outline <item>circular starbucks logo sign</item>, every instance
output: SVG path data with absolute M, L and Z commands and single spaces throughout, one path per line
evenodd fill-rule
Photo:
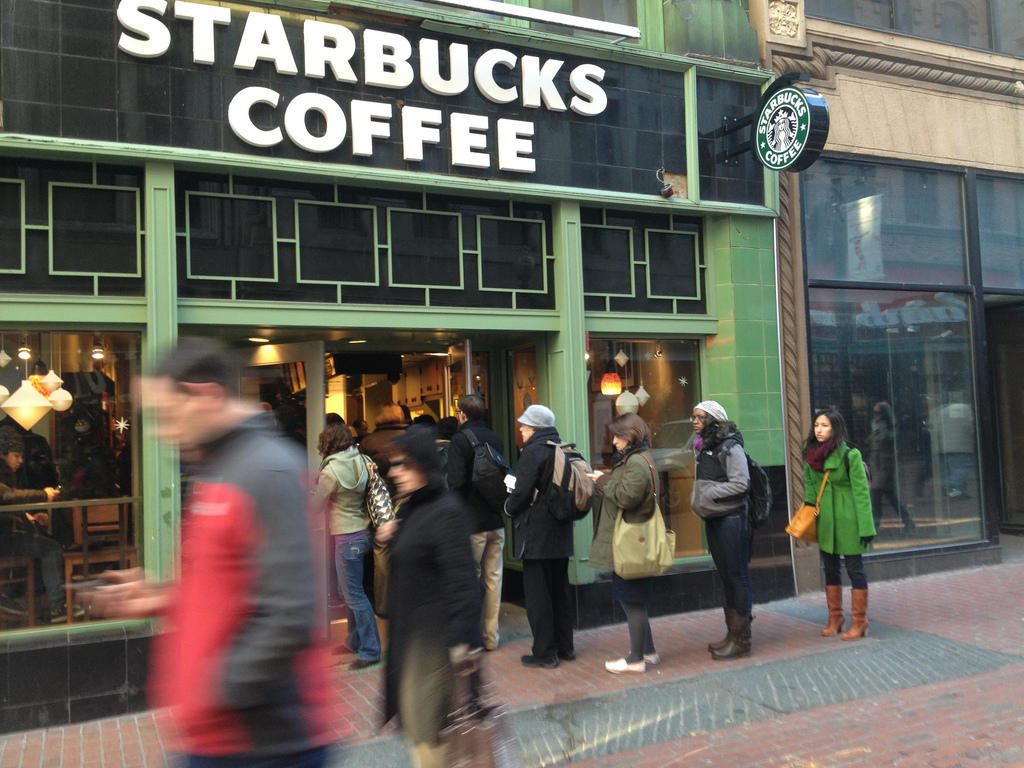
M 759 113 L 754 133 L 755 151 L 761 163 L 771 170 L 801 170 L 809 166 L 816 158 L 824 144 L 828 129 L 828 112 L 823 99 L 816 92 L 792 87 L 784 87 L 771 94 Z

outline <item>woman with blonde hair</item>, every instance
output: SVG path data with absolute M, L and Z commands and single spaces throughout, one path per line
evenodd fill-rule
M 615 451 L 612 457 L 612 471 L 607 474 L 595 472 L 591 475 L 601 492 L 601 505 L 595 512 L 597 519 L 589 564 L 596 569 L 613 571 L 612 539 L 616 522 L 620 515 L 629 523 L 641 523 L 650 519 L 652 514 L 659 514 L 654 468 L 646 454 L 650 446 L 650 433 L 647 424 L 636 414 L 626 412 L 608 425 Z M 653 577 L 626 580 L 612 572 L 612 596 L 620 603 L 626 616 L 629 631 L 630 649 L 628 656 L 604 662 L 606 670 L 614 674 L 626 672 L 643 673 L 648 665 L 661 663 L 654 646 L 647 608 L 653 598 Z

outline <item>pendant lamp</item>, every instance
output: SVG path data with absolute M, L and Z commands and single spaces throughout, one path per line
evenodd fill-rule
M 628 390 L 621 393 L 615 400 L 615 407 L 616 411 L 620 416 L 626 413 L 637 413 L 640 406 L 637 396 Z
M 638 402 L 638 405 L 641 407 L 650 399 L 651 395 L 647 392 L 642 382 L 634 394 Z
M 46 375 L 42 378 L 41 383 L 48 393 L 52 393 L 61 387 L 63 380 L 51 367 Z
M 11 394 L 0 407 L 26 430 L 30 429 L 51 410 L 52 406 L 49 401 L 38 392 L 30 381 L 26 379 L 22 383 L 18 390 Z
M 54 410 L 58 412 L 62 412 L 68 410 L 71 406 L 73 401 L 73 397 L 71 393 L 65 389 L 61 387 L 52 392 L 48 399 Z
M 617 373 L 613 372 L 607 372 L 602 377 L 600 384 L 602 395 L 611 396 L 619 395 L 622 391 L 622 384 L 621 379 Z

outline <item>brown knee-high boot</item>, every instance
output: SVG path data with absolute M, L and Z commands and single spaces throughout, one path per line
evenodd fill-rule
M 825 589 L 829 616 L 828 623 L 821 631 L 821 636 L 834 636 L 842 631 L 845 620 L 842 604 L 842 585 L 826 585 Z
M 868 634 L 869 623 L 866 617 L 868 602 L 868 589 L 852 589 L 852 617 L 849 629 L 842 636 L 842 640 L 851 640 L 858 639 Z

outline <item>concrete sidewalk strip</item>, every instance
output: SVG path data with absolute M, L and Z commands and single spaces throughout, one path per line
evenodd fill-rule
M 931 635 L 894 630 L 884 640 L 837 644 L 831 649 L 787 659 L 652 684 L 637 677 L 637 687 L 507 713 L 510 728 L 519 743 L 527 765 L 539 768 L 614 754 L 684 737 L 853 700 L 888 694 L 903 689 L 976 674 L 1018 663 L 1020 658 Z M 354 744 L 345 750 L 343 764 L 403 768 L 408 765 L 399 740 L 393 737 Z

